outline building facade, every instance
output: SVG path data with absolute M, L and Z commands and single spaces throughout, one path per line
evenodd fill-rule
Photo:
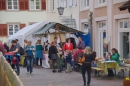
M 112 47 L 113 48 L 117 48 L 121 56 L 122 57 L 127 58 L 129 55 L 130 43 L 130 35 L 129 37 L 130 29 L 130 15 L 127 10 L 123 11 L 120 11 L 119 8 L 124 3 L 129 0 L 0 0 L 0 39 L 4 40 L 5 41 L 9 36 L 14 34 L 16 32 L 22 28 L 27 25 L 33 24 L 33 23 L 45 20 L 52 22 L 57 22 L 62 23 L 63 19 L 68 19 L 67 23 L 68 22 L 72 19 L 73 19 L 75 23 L 74 26 L 77 28 L 74 28 L 82 31 L 87 32 L 88 32 L 89 21 L 90 19 L 90 15 L 92 12 L 92 40 L 93 50 L 97 51 L 98 56 L 105 57 L 106 52 L 111 52 Z M 57 8 L 59 7 L 65 7 L 64 12 L 62 16 L 59 16 Z
M 127 10 L 125 11 L 120 11 L 119 8 L 121 6 L 128 0 L 81 0 L 80 3 L 80 27 L 83 32 L 85 30 L 83 29 L 88 29 L 89 17 L 90 12 L 92 12 L 92 31 L 93 32 L 92 36 L 93 50 L 97 51 L 98 56 L 104 57 L 106 56 L 106 52 L 111 52 L 112 47 L 113 48 L 117 48 L 121 56 L 121 58 L 128 58 L 129 56 L 130 42 L 129 38 L 130 40 L 129 32 L 130 34 L 130 15 Z
M 64 19 L 65 21 L 66 19 L 66 22 L 72 21 L 70 20 L 73 19 L 75 24 L 73 25 L 75 25 L 75 29 L 79 29 L 79 0 L 47 0 L 47 20 L 53 22 L 57 22 L 62 23 Z M 64 7 L 64 11 L 62 16 L 60 16 L 57 9 L 59 7 Z M 70 26 L 71 28 L 71 25 Z
M 38 22 L 42 21 L 47 20 L 46 17 L 46 0 L 0 0 L 0 39 L 4 41 L 5 42 L 7 42 L 7 38 L 15 33 L 19 30 L 28 25 Z

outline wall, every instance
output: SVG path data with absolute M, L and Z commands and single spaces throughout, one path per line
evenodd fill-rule
M 23 23 L 27 25 L 29 25 L 29 22 L 38 22 L 47 20 L 46 15 L 46 11 L 19 11 L 15 12 L 14 10 L 14 12 L 10 11 L 12 12 L 6 11 L 0 11 L 0 23 L 11 23 L 15 22 L 13 23 L 18 22 Z

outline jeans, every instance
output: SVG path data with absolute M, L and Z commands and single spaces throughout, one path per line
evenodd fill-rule
M 86 79 L 85 74 L 87 70 L 88 79 L 87 84 L 90 84 L 91 78 L 91 63 L 83 63 L 82 68 L 82 75 L 85 86 L 86 84 Z
M 14 70 L 16 66 L 18 76 L 20 74 L 20 70 L 19 63 L 15 64 L 12 64 L 12 67 Z
M 33 59 L 34 58 L 31 57 L 27 58 L 27 72 L 28 72 L 32 73 L 33 71 Z
M 42 66 L 42 58 L 38 58 L 36 58 L 36 66 L 38 66 L 38 63 L 39 59 L 40 59 L 40 66 Z
M 60 58 L 56 59 L 58 60 L 58 65 L 61 72 L 62 70 L 62 66 L 60 60 Z
M 16 64 L 12 64 L 12 68 L 15 69 L 16 66 L 18 76 L 20 73 L 20 69 L 19 64 L 20 60 L 20 56 L 16 55 L 15 54 L 16 59 L 17 57 Z
M 77 66 L 77 62 L 73 61 L 72 62 L 72 67 L 76 68 Z

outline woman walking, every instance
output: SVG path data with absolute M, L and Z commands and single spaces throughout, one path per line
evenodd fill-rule
M 90 47 L 86 47 L 84 50 L 84 55 L 83 55 L 85 59 L 85 62 L 83 62 L 82 67 L 82 75 L 84 83 L 84 86 L 86 86 L 86 79 L 85 74 L 87 70 L 88 79 L 87 84 L 87 86 L 90 86 L 91 76 L 91 65 L 93 60 L 94 62 L 94 58 L 92 53 Z
M 38 62 L 40 58 L 40 67 L 42 67 L 42 63 L 43 51 L 43 46 L 41 44 L 40 40 L 38 40 L 36 46 L 36 56 L 35 54 L 36 58 L 36 67 L 38 67 Z
M 34 50 L 34 46 L 31 45 L 32 42 L 30 41 L 28 41 L 28 43 L 26 47 L 25 48 L 26 53 L 27 57 L 26 55 L 27 63 L 27 72 L 30 72 L 30 75 L 33 71 L 33 61 L 34 57 L 33 54 Z

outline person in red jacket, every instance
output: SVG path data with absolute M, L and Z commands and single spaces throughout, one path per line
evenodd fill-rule
M 63 48 L 64 50 L 65 51 L 69 51 L 67 50 L 73 51 L 73 43 L 72 45 L 71 41 L 69 37 L 67 40 L 66 38 L 66 43 L 65 43 Z

